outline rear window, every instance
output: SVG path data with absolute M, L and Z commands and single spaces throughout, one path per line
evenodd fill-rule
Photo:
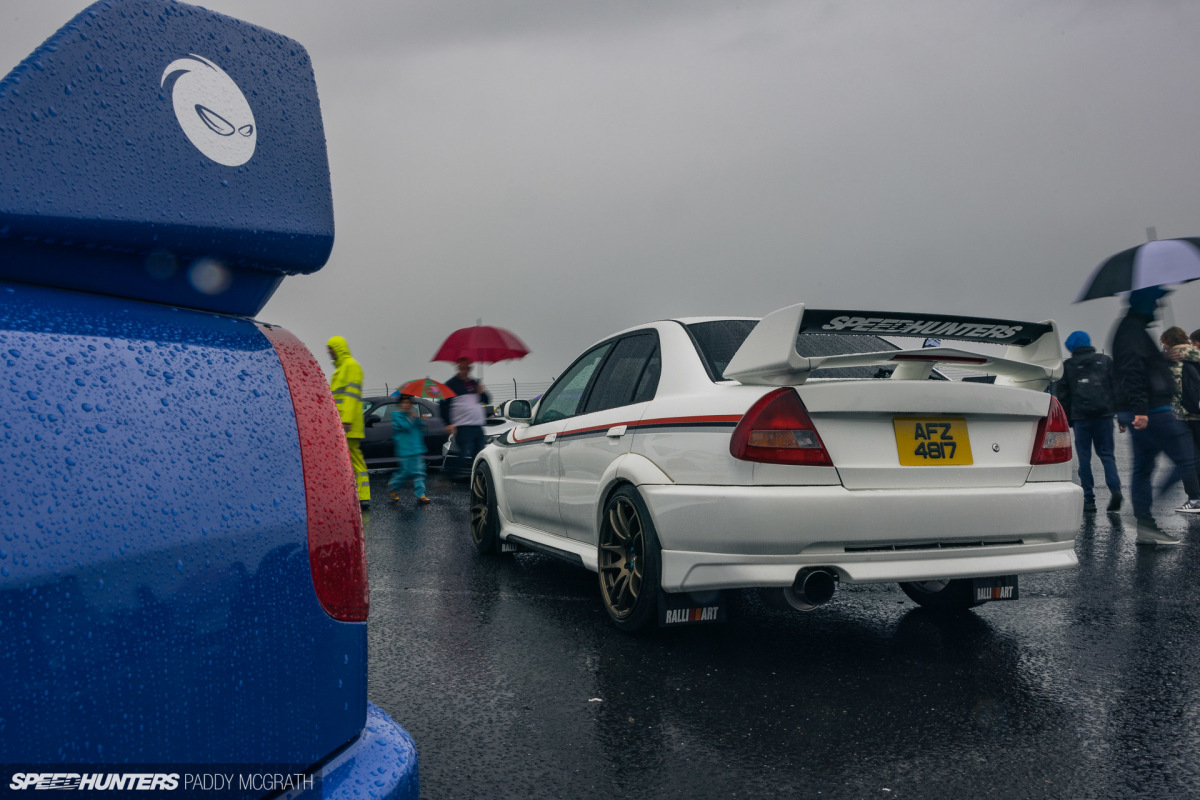
M 723 374 L 734 354 L 757 324 L 757 320 L 720 320 L 686 325 L 712 381 L 723 381 Z M 894 350 L 901 349 L 882 338 L 874 335 L 837 335 L 803 332 L 798 335 L 796 349 L 801 356 L 815 357 Z M 812 373 L 812 378 L 888 378 L 894 369 L 890 364 L 877 366 L 818 369 Z M 945 379 L 935 372 L 934 378 Z

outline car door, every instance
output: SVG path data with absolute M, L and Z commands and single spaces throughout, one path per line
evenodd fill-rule
M 390 466 L 395 460 L 393 439 L 392 414 L 398 407 L 398 398 L 377 402 L 365 412 L 364 436 L 360 447 L 369 466 L 374 467 L 377 463 L 384 467 Z M 448 437 L 434 402 L 421 398 L 414 398 L 414 404 L 425 424 L 426 460 L 439 463 L 441 459 L 442 445 Z
M 564 534 L 558 507 L 559 495 L 558 479 L 560 475 L 557 444 L 557 436 L 580 411 L 593 377 L 613 343 L 605 342 L 586 352 L 548 389 L 536 406 L 533 418 L 528 425 L 520 425 L 512 431 L 504 451 L 503 483 L 506 501 L 512 520 L 516 523 L 559 536 Z
M 560 476 L 559 483 L 559 507 L 565 536 L 582 541 L 594 541 L 596 506 L 601 477 L 616 458 L 630 450 L 633 437 L 633 424 L 640 420 L 656 390 L 661 369 L 661 358 L 657 331 L 647 330 L 624 336 L 616 341 L 601 366 L 584 402 L 583 412 L 571 419 L 557 438 Z

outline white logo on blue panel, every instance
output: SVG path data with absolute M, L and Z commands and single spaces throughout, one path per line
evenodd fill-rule
M 241 166 L 252 157 L 256 148 L 257 129 L 252 111 L 243 93 L 230 77 L 215 63 L 191 53 L 188 58 L 176 60 L 166 68 L 160 81 L 160 89 L 173 74 L 180 73 L 172 88 L 173 107 L 180 127 L 191 143 L 206 157 L 225 166 Z

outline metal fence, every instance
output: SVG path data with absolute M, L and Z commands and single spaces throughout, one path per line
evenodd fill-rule
M 521 382 L 514 381 L 502 382 L 484 382 L 493 404 L 497 405 L 507 400 L 514 399 L 524 399 L 531 400 L 545 392 L 550 386 L 552 381 Z M 386 384 L 381 387 L 368 388 L 364 393 L 363 397 L 382 396 L 390 395 L 397 387 Z

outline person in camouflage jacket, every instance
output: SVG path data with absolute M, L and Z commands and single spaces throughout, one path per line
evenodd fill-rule
M 1191 435 L 1195 453 L 1200 453 L 1200 415 L 1191 414 L 1182 406 L 1182 377 L 1184 361 L 1200 362 L 1200 350 L 1192 344 L 1189 336 L 1181 327 L 1170 327 L 1160 337 L 1164 351 L 1171 363 L 1170 367 L 1174 380 L 1175 387 L 1172 399 L 1172 406 L 1175 414 L 1187 427 Z M 1200 461 L 1197 461 L 1198 478 L 1200 478 Z

